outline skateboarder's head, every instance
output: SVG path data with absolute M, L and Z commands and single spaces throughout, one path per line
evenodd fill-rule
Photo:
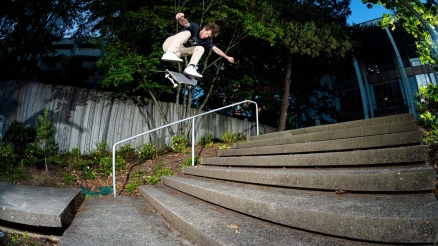
M 211 37 L 217 37 L 219 33 L 219 28 L 217 24 L 213 23 L 209 23 L 205 25 L 199 33 L 199 37 L 202 39 L 208 38 Z

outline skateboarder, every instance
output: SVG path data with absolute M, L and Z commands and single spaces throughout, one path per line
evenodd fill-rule
M 210 38 L 218 36 L 219 28 L 215 23 L 210 23 L 206 25 L 201 29 L 197 24 L 188 22 L 184 17 L 184 13 L 178 13 L 175 17 L 184 28 L 174 35 L 166 39 L 166 40 L 163 44 L 163 49 L 165 53 L 161 59 L 165 61 L 171 61 L 182 62 L 181 57 L 192 55 L 189 64 L 183 73 L 194 77 L 200 78 L 203 76 L 197 72 L 197 65 L 204 52 L 205 48 L 210 48 L 217 54 L 227 59 L 230 63 L 234 63 L 234 58 L 226 55 L 223 51 L 218 48 L 212 43 Z

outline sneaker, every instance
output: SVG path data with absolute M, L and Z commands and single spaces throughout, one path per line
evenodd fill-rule
M 183 60 L 178 57 L 175 53 L 169 51 L 165 53 L 164 53 L 161 59 L 164 61 L 171 61 L 178 62 L 182 62 Z
M 183 72 L 184 74 L 192 76 L 198 78 L 202 78 L 202 75 L 197 72 L 195 67 L 193 66 L 188 66 L 188 68 L 187 66 Z

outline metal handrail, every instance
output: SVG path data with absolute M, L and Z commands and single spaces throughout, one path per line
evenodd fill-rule
M 249 100 L 245 100 L 240 102 L 229 105 L 216 109 L 203 113 L 187 118 L 171 123 L 165 125 L 145 132 L 117 142 L 113 145 L 112 160 L 113 189 L 114 193 L 114 197 L 116 197 L 116 176 L 115 171 L 116 151 L 116 147 L 117 145 L 122 143 L 133 139 L 144 135 L 167 127 L 176 124 L 192 119 L 192 166 L 194 166 L 195 162 L 194 148 L 195 146 L 194 140 L 195 138 L 194 130 L 195 126 L 195 118 L 211 113 L 227 108 L 244 103 L 245 102 L 250 102 L 256 105 L 256 123 L 257 135 L 259 135 L 259 127 L 258 110 L 258 106 L 256 102 Z

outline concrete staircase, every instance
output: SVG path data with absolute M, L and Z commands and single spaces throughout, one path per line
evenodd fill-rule
M 201 245 L 320 245 L 433 244 L 438 242 L 438 203 L 433 192 L 436 180 L 436 171 L 426 163 L 429 148 L 421 144 L 422 135 L 412 114 L 398 115 L 281 132 L 250 137 L 248 141 L 234 144 L 233 149 L 219 151 L 219 157 L 203 158 L 199 167 L 183 167 L 183 176 L 162 177 L 162 185 L 140 187 L 141 195 L 190 238 Z

